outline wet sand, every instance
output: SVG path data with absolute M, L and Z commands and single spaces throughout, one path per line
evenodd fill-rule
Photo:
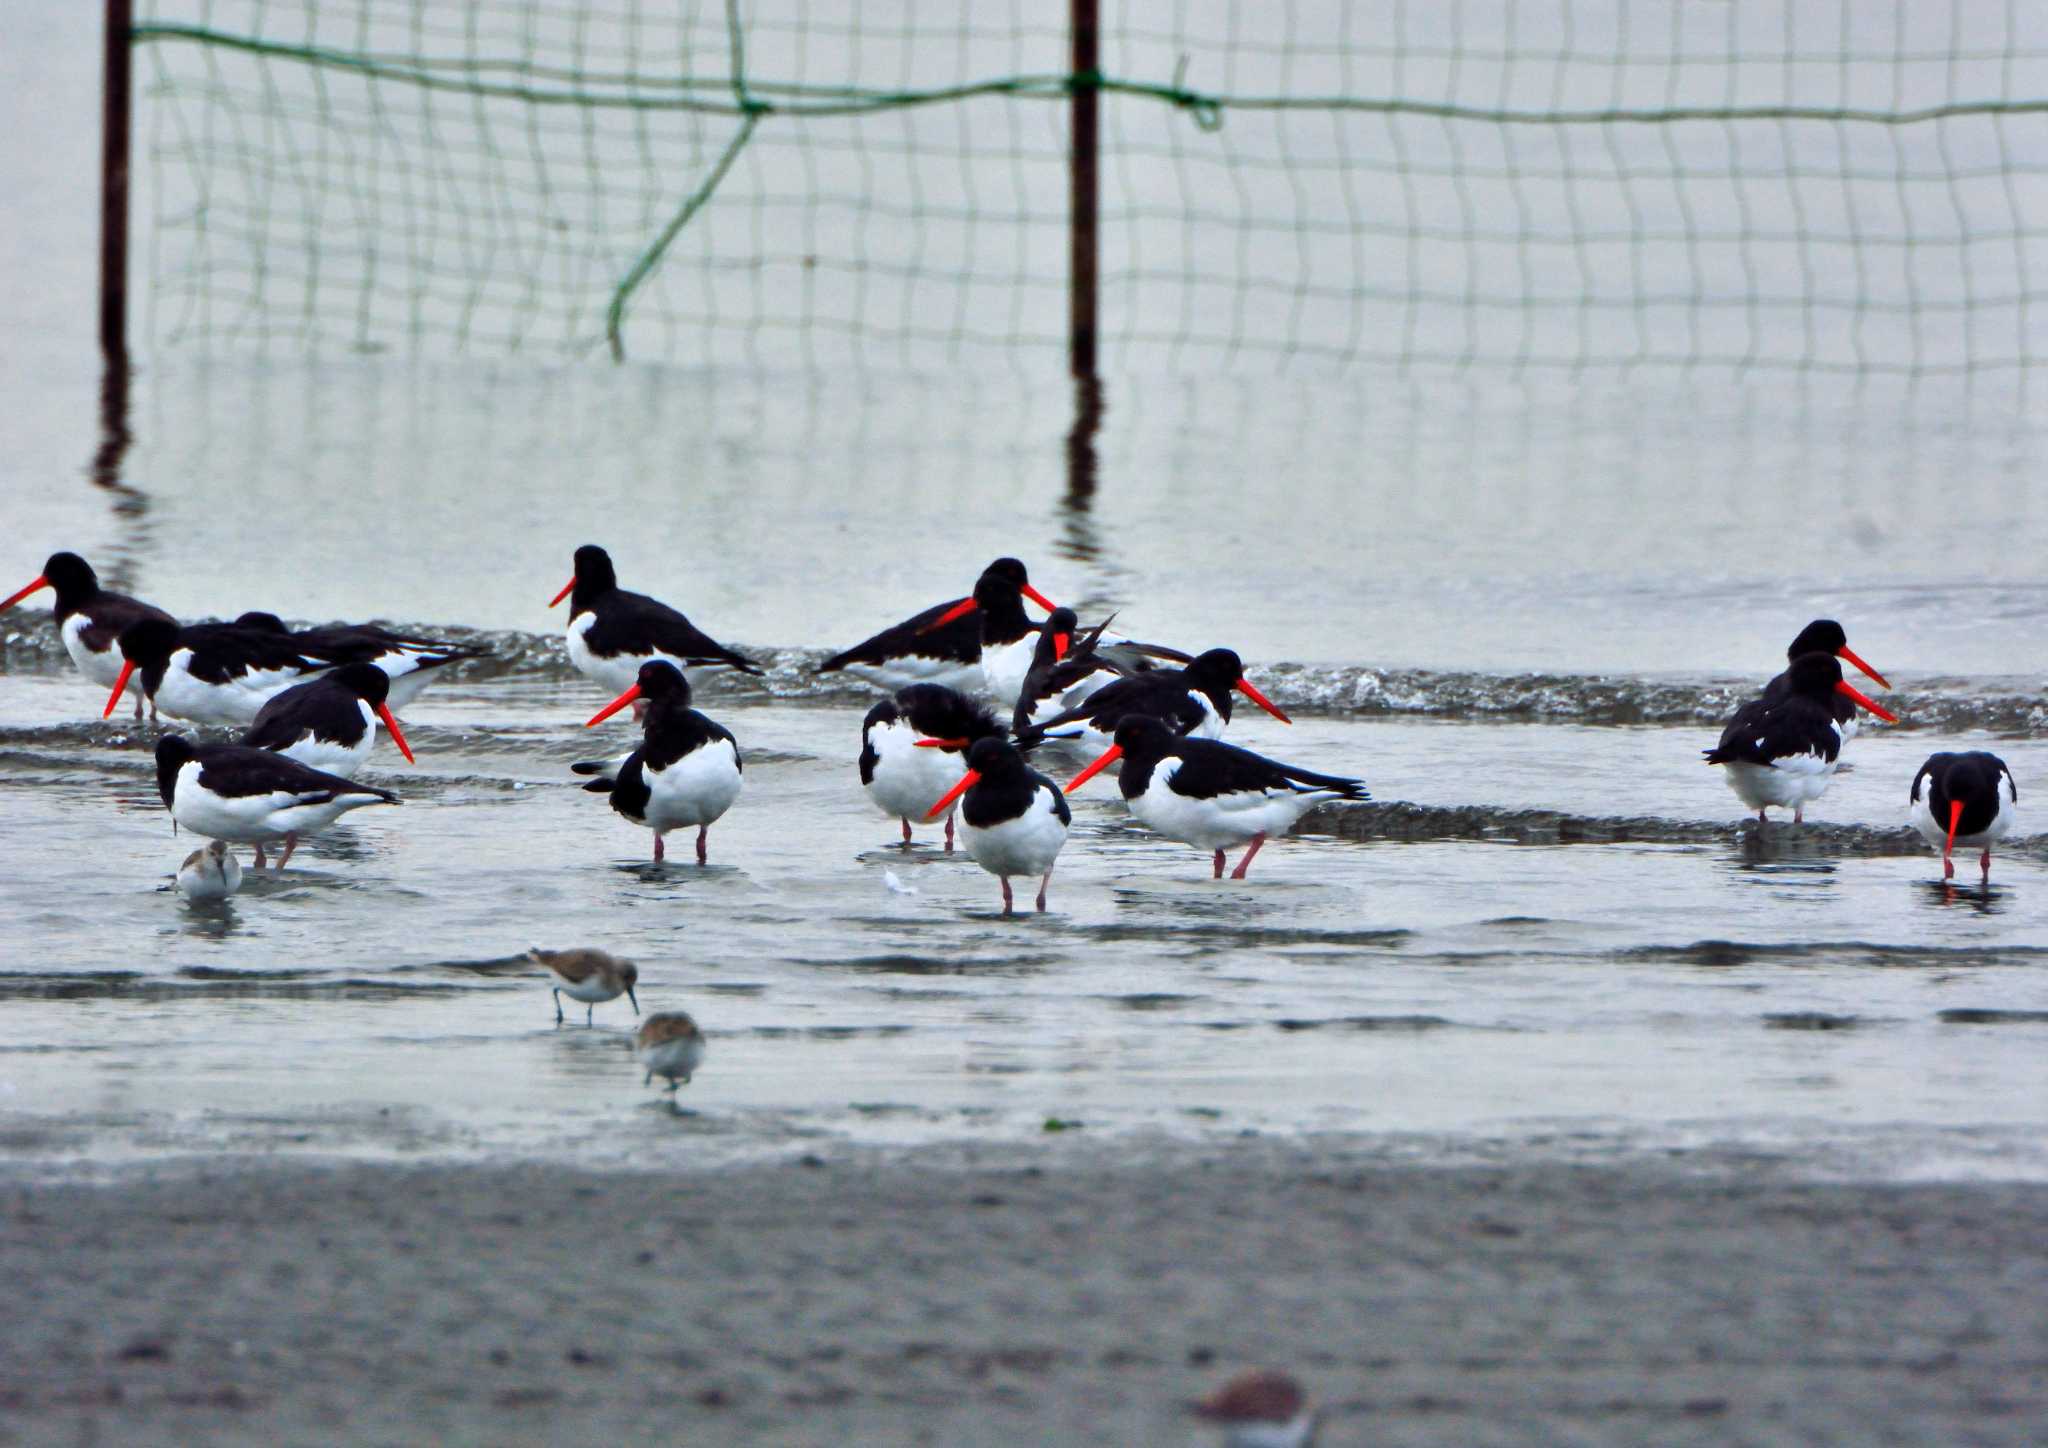
M 1292 1366 L 1329 1406 L 1325 1444 L 2038 1443 L 2048 1398 L 2048 1187 L 2032 1184 L 1875 1185 L 1801 1181 L 1784 1161 L 1703 1152 L 1608 1164 L 1405 1165 L 1368 1142 L 1095 1145 L 1053 1139 L 1020 1152 L 846 1153 L 715 1172 L 591 1173 L 552 1167 L 213 1162 L 86 1183 L 39 1183 L 19 1174 L 0 1188 L 0 1296 L 8 1305 L 0 1442 L 283 1442 L 1184 1443 L 1201 1436 L 1177 1405 L 1231 1368 L 1260 1361 Z

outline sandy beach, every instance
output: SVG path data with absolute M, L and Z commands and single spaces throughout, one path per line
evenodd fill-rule
M 590 1173 L 556 1167 L 211 1162 L 87 1183 L 6 1183 L 0 1296 L 7 1304 L 0 1440 L 11 1443 L 317 1442 L 1184 1443 L 1205 1438 L 1180 1405 L 1233 1368 L 1265 1362 L 1292 1367 L 1327 1405 L 1324 1444 L 2029 1443 L 2048 1421 L 2048 1188 L 2030 1184 L 1876 1185 L 1803 1181 L 1764 1157 L 1697 1155 L 1610 1165 L 1403 1166 L 1367 1144 L 1246 1141 L 1217 1146 L 1051 1143 L 1019 1153 L 844 1154 L 714 1172 Z

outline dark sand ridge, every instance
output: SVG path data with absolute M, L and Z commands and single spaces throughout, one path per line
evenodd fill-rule
M 7 1181 L 0 1265 L 0 1442 L 200 1442 L 1185 1443 L 1201 1437 L 1177 1405 L 1232 1368 L 1262 1361 L 1292 1366 L 1332 1408 L 1325 1444 L 2030 1443 L 2048 1423 L 2048 1185 L 1812 1183 L 1757 1157 L 1690 1156 L 1617 1165 L 1403 1166 L 1363 1146 L 1052 1144 L 1020 1154 L 853 1155 L 723 1171 L 597 1174 L 543 1166 L 237 1165 L 123 1175 L 111 1185 Z

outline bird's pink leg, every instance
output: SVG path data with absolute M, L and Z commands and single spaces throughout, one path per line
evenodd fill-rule
M 259 870 L 265 867 L 266 858 L 263 846 L 260 842 L 254 846 L 253 867 Z
M 1266 841 L 1267 835 L 1263 832 L 1253 835 L 1248 849 L 1232 873 L 1231 878 L 1242 881 L 1246 876 L 1246 872 L 1252 860 Z
M 1223 877 L 1226 866 L 1225 850 L 1218 849 L 1214 852 L 1213 863 L 1213 878 L 1219 879 Z
M 912 828 L 910 822 L 907 817 L 901 820 L 902 832 L 902 845 L 906 850 L 912 846 Z
M 1008 876 L 1000 877 L 1004 906 L 1004 915 L 1009 915 L 1013 913 L 1013 900 L 1012 889 Z
M 281 872 L 286 866 L 291 855 L 295 850 L 298 839 L 296 832 L 288 832 L 285 837 L 285 850 L 276 862 L 276 869 Z
M 665 847 L 662 835 L 658 832 L 654 837 L 654 862 L 661 863 L 665 858 Z
M 955 846 L 955 819 L 953 811 L 946 816 L 944 850 L 948 853 L 954 852 Z
M 1794 821 L 1795 825 L 1803 825 L 1803 803 L 1795 805 L 1795 812 Z
M 1047 892 L 1053 868 L 1049 867 L 1041 882 L 1041 886 L 1036 898 L 1036 908 L 1038 912 L 1043 913 L 1047 910 Z
M 1991 862 L 1991 853 L 1988 847 L 1983 852 L 1980 859 L 1983 882 L 1987 887 Z
M 1955 873 L 1953 863 L 1951 858 L 1945 855 L 1943 860 L 1944 868 L 1944 879 L 1952 879 Z
M 697 863 L 701 866 L 706 865 L 707 857 L 708 825 L 700 826 L 696 844 L 696 855 Z
M 1758 812 L 1759 825 L 1763 825 L 1768 823 L 1767 816 L 1767 810 L 1761 807 Z

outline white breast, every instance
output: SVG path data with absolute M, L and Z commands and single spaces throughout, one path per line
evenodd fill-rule
M 1029 672 L 1038 641 L 1035 631 L 1010 644 L 982 649 L 981 666 L 986 688 L 993 698 L 1006 709 L 1014 709 L 1021 693 L 1024 679 Z
M 743 779 L 735 746 L 725 739 L 713 739 L 661 771 L 642 770 L 651 793 L 644 818 L 646 825 L 658 832 L 713 823 L 729 809 L 741 791 Z
M 965 769 L 961 754 L 915 746 L 919 733 L 907 720 L 876 725 L 868 731 L 867 741 L 877 755 L 872 780 L 864 787 L 870 799 L 885 815 L 921 824 L 934 804 L 959 781 Z
M 91 651 L 82 637 L 92 621 L 81 611 L 67 618 L 59 632 L 68 654 L 85 678 L 110 690 L 125 661 L 116 646 L 98 654 Z M 141 681 L 139 671 L 132 678 L 127 691 L 140 697 Z
M 1180 764 L 1178 759 L 1165 759 L 1155 768 L 1144 794 L 1129 803 L 1134 816 L 1161 834 L 1205 850 L 1235 847 L 1258 835 L 1277 836 L 1287 833 L 1316 802 L 1342 797 L 1334 791 L 1299 791 L 1280 789 L 1233 792 L 1206 800 L 1175 793 L 1169 785 Z
M 961 836 L 971 857 L 984 869 L 1000 876 L 1041 876 L 1053 866 L 1065 842 L 1069 827 L 1058 818 L 1049 793 L 1042 788 L 1034 792 L 1031 804 L 1020 817 L 984 829 L 962 821 Z
M 197 679 L 190 673 L 191 649 L 178 649 L 172 656 L 154 697 L 160 713 L 193 722 L 226 725 L 248 725 L 269 699 L 284 690 L 317 675 L 296 669 L 254 670 L 216 686 Z

